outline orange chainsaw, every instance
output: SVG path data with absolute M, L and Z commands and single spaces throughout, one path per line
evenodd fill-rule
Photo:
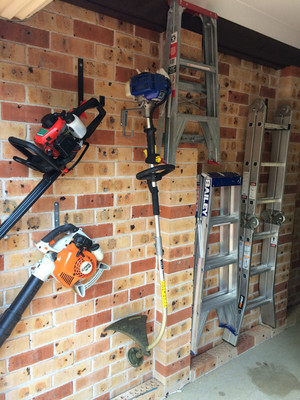
M 44 253 L 43 259 L 36 264 L 32 274 L 16 298 L 13 302 L 0 318 L 0 347 L 9 336 L 14 328 L 21 318 L 23 313 L 38 291 L 43 284 L 51 275 L 60 282 L 67 288 L 72 288 L 79 296 L 84 297 L 87 289 L 94 285 L 105 270 L 110 268 L 101 262 L 103 258 L 103 253 L 99 245 L 91 240 L 82 230 L 71 224 L 66 224 L 58 227 L 49 233 L 39 242 L 36 245 L 39 250 Z

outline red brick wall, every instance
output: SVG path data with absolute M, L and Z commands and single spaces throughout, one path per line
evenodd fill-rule
M 107 116 L 90 140 L 91 146 L 81 163 L 68 175 L 59 179 L 15 226 L 0 244 L 0 305 L 3 310 L 10 304 L 30 275 L 31 267 L 41 256 L 32 244 L 52 229 L 53 208 L 55 200 L 59 202 L 61 223 L 70 222 L 82 227 L 87 234 L 99 241 L 105 254 L 104 260 L 111 268 L 87 294 L 84 299 L 77 298 L 73 291 L 67 290 L 52 279 L 45 283 L 9 339 L 0 350 L 0 400 L 30 399 L 109 399 L 155 375 L 169 389 L 187 382 L 190 375 L 190 335 L 192 304 L 193 275 L 194 226 L 197 162 L 202 170 L 212 169 L 206 164 L 207 152 L 204 146 L 184 146 L 177 151 L 175 171 L 160 182 L 161 225 L 163 241 L 169 316 L 165 335 L 151 357 L 147 358 L 142 367 L 135 369 L 129 366 L 126 355 L 133 342 L 124 335 L 103 332 L 110 322 L 135 313 L 146 313 L 148 317 L 147 331 L 150 343 L 160 328 L 161 306 L 159 282 L 155 268 L 154 229 L 148 190 L 145 184 L 135 179 L 135 174 L 145 168 L 143 150 L 146 144 L 143 119 L 138 112 L 130 112 L 126 132 L 134 131 L 133 137 L 123 137 L 120 122 L 120 110 L 136 106 L 125 97 L 124 83 L 135 73 L 135 69 L 156 71 L 160 64 L 161 37 L 157 34 L 118 20 L 57 1 L 23 23 L 0 21 L 1 36 L 0 133 L 2 207 L 1 216 L 2 222 L 40 180 L 42 175 L 11 161 L 15 152 L 6 140 L 10 135 L 30 140 L 39 127 L 41 117 L 48 112 L 71 108 L 77 104 L 77 57 L 84 58 L 84 79 L 85 97 L 105 95 Z M 242 167 L 246 124 L 249 104 L 258 96 L 269 97 L 269 113 L 273 113 L 278 102 L 288 100 L 294 109 L 300 109 L 295 87 L 298 78 L 287 70 L 281 77 L 280 72 L 238 59 L 220 54 L 219 61 L 221 93 L 220 108 L 222 167 L 214 169 L 242 172 Z M 284 209 L 289 220 L 282 230 L 279 268 L 276 284 L 278 323 L 283 325 L 285 318 L 289 261 L 292 243 L 293 209 L 296 196 L 295 178 L 299 172 L 298 145 L 299 117 L 297 113 L 293 130 Z M 220 343 L 221 331 L 217 326 L 216 315 L 212 312 L 201 345 L 203 351 Z M 185 44 L 185 52 L 198 53 L 199 38 L 189 32 Z M 245 317 L 244 329 L 259 323 L 259 311 L 255 309 Z M 285 79 L 289 79 L 290 92 L 285 92 Z M 216 250 L 218 243 L 211 241 L 211 252 Z M 250 286 L 253 293 L 258 289 L 254 280 Z

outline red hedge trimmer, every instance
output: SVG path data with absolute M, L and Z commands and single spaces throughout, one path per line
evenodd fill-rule
M 37 248 L 45 254 L 42 260 L 36 264 L 33 273 L 19 293 L 16 298 L 0 318 L 0 347 L 11 333 L 21 318 L 23 313 L 38 291 L 43 284 L 51 275 L 68 288 L 72 288 L 79 296 L 84 297 L 87 289 L 96 283 L 103 271 L 110 268 L 101 262 L 103 258 L 103 254 L 99 244 L 94 243 L 82 230 L 71 224 L 66 224 L 55 229 L 46 235 L 40 242 L 36 244 Z
M 18 150 L 25 155 L 26 159 L 15 156 L 13 159 L 18 162 L 40 172 L 45 173 L 41 181 L 0 226 L 0 239 L 2 239 L 11 228 L 28 210 L 53 183 L 61 174 L 66 174 L 75 167 L 82 158 L 88 148 L 89 144 L 86 141 L 96 129 L 104 117 L 106 113 L 104 109 L 104 97 L 100 97 L 100 103 L 97 99 L 92 98 L 70 111 L 66 112 L 48 114 L 41 119 L 42 125 L 33 140 L 37 145 L 27 141 L 14 137 L 9 137 L 9 142 Z M 97 108 L 98 114 L 95 119 L 86 127 L 79 118 L 85 111 L 92 108 Z M 71 167 L 66 166 L 73 160 L 84 145 L 84 150 Z

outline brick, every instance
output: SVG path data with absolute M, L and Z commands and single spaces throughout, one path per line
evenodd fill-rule
M 102 224 L 98 225 L 89 225 L 84 227 L 84 231 L 89 237 L 94 238 L 104 237 L 108 236 L 112 236 L 113 232 L 113 225 L 111 224 Z
M 88 300 L 95 298 L 104 296 L 108 294 L 112 293 L 112 283 L 113 282 L 109 281 L 107 282 L 103 282 L 96 284 L 89 288 L 84 298 L 78 296 L 77 298 L 77 302 L 85 302 Z
M 26 58 L 25 51 L 25 47 L 26 46 L 15 43 L 11 43 L 4 41 L 0 40 L 1 58 L 2 60 L 6 60 L 12 62 L 21 63 L 25 64 Z
M 132 206 L 132 218 L 135 218 L 148 217 L 153 215 L 152 205 L 144 205 L 142 206 Z
M 114 76 L 114 71 L 112 67 L 106 63 L 102 62 L 101 63 L 93 61 L 85 61 L 84 66 L 84 75 L 87 76 L 95 78 L 99 78 L 113 80 Z
M 8 99 L 11 101 L 15 101 L 24 102 L 25 100 L 25 87 L 22 85 L 12 84 L 14 83 L 1 82 L 0 85 L 0 99 Z
M 1 273 L 0 289 L 4 289 L 6 288 L 18 286 L 25 283 L 26 282 L 28 278 L 28 274 L 27 270 L 21 270 L 5 272 Z M 7 241 L 10 239 L 7 239 L 2 241 L 2 243 Z M 1 250 L 2 252 L 3 250 L 3 246 Z
M 190 364 L 190 355 L 185 357 L 184 358 L 166 366 L 162 365 L 159 361 L 155 361 L 155 370 L 159 373 L 165 377 L 169 376 L 181 370 L 186 367 Z
M 54 191 L 56 195 L 64 195 L 67 193 L 73 195 L 71 194 L 95 193 L 96 191 L 96 185 L 94 180 L 79 179 L 77 178 L 76 180 L 68 178 L 64 178 L 60 180 L 59 180 L 54 183 Z
M 59 52 L 73 55 L 84 58 L 90 58 L 90 59 L 94 57 L 94 42 L 90 41 L 82 40 L 75 38 L 62 35 L 52 32 L 52 40 L 51 49 Z
M 24 367 L 47 359 L 53 357 L 53 345 L 50 345 L 52 344 L 41 347 L 41 348 L 30 351 L 9 358 L 9 367 L 8 367 L 10 372 Z
M 107 378 L 108 376 L 109 371 L 109 367 L 108 366 L 104 368 L 103 368 L 83 377 L 76 380 L 75 383 L 76 391 L 80 391 L 82 389 L 86 387 L 94 384 Z
M 110 347 L 110 339 L 108 338 L 100 338 L 102 339 L 98 341 L 87 346 L 81 347 L 82 348 L 76 350 L 75 355 L 75 361 L 78 362 L 88 358 L 93 357 L 103 352 L 109 351 Z
M 134 58 L 134 64 L 136 69 L 143 71 L 148 71 L 154 73 L 158 70 L 160 66 L 157 58 L 150 57 L 146 57 L 141 55 L 135 55 Z
M 23 139 L 25 139 L 26 134 L 25 129 L 25 125 L 23 124 L 13 122 L 1 121 L 0 122 L 0 139 L 3 140 L 7 140 L 9 136 L 14 136 Z M 9 144 L 6 145 L 11 149 L 13 149 L 13 147 Z M 3 154 L 3 158 L 11 158 L 11 156 L 9 157 L 5 157 L 5 154 Z M 3 153 L 5 153 L 4 150 L 3 148 Z M 3 145 L 5 144 L 4 142 Z
M 1 108 L 1 115 L 2 119 L 10 121 L 26 122 L 33 123 L 39 123 L 44 115 L 50 112 L 50 108 L 34 106 L 26 105 L 19 105 L 15 103 L 2 103 Z
M 289 66 L 280 70 L 280 76 L 283 77 L 287 76 L 300 77 L 300 68 L 295 66 Z
M 238 355 L 239 355 L 249 349 L 254 346 L 254 337 L 246 334 L 241 334 L 239 337 L 238 343 L 237 346 L 237 351 Z
M 146 271 L 155 269 L 156 264 L 156 260 L 155 256 L 144 260 L 140 260 L 134 261 L 131 263 L 131 274 L 133 274 Z
M 42 313 L 46 311 L 52 310 L 69 305 L 74 303 L 74 294 L 71 290 L 67 292 L 59 293 L 54 294 L 53 296 L 40 298 L 38 299 L 34 299 L 32 303 L 32 309 L 34 314 L 37 314 Z
M 67 210 L 73 210 L 75 207 L 75 197 L 73 196 L 68 195 L 67 197 L 61 196 L 53 196 L 49 197 L 43 196 L 32 206 L 32 212 L 35 213 L 51 211 L 52 212 L 53 211 L 54 203 L 58 202 L 60 211 Z
M 94 163 L 88 162 L 90 163 L 83 162 L 76 167 L 77 176 L 82 177 L 89 177 L 110 176 L 114 176 L 114 165 L 111 163 L 106 163 L 98 162 Z M 90 181 L 87 182 L 90 183 Z
M 111 321 L 111 311 L 110 310 L 106 311 L 105 311 L 78 319 L 76 321 L 76 332 L 78 333 L 83 331 L 84 330 L 104 324 Z
M 147 284 L 149 285 L 144 285 L 130 290 L 130 301 L 133 301 L 139 298 L 143 298 L 150 295 L 153 295 L 155 290 L 155 285 L 153 284 Z
M 131 191 L 132 189 L 132 179 L 130 178 L 128 179 L 99 179 L 98 181 L 98 185 L 99 189 L 103 192 L 114 192 Z
M 97 42 L 112 46 L 114 43 L 114 31 L 95 25 L 89 24 L 85 22 L 77 20 L 75 20 L 74 23 L 74 34 L 75 38 L 76 36 L 90 41 Z
M 106 194 L 108 195 L 92 195 L 78 196 L 77 201 L 77 208 L 81 209 L 88 208 L 110 207 L 114 206 L 113 205 L 114 195 L 110 194 Z
M 2 62 L 0 62 L 0 76 L 7 82 L 15 82 L 23 84 L 37 84 L 40 86 L 49 87 L 50 81 L 50 76 L 49 71 L 45 70 L 41 70 L 37 68 L 29 67 L 15 64 L 11 64 Z
M 18 43 L 22 43 L 39 47 L 45 48 L 49 48 L 49 32 L 43 30 L 25 26 L 21 24 L 3 20 L 1 24 L 0 31 L 0 35 L 2 39 L 13 41 Z
M 123 49 L 110 47 L 96 44 L 96 58 L 102 60 L 103 62 L 116 64 L 117 65 L 121 65 L 124 67 L 132 67 L 133 65 L 133 58 L 131 52 L 128 52 Z
M 30 381 L 30 371 L 27 371 L 29 370 L 25 368 L 11 373 L 5 376 L 1 376 L 0 379 L 0 391 L 5 394 L 6 394 L 9 389 L 14 387 L 17 381 L 18 385 L 20 385 Z
M 129 81 L 132 76 L 136 75 L 136 71 L 134 69 L 130 68 L 126 68 L 118 66 L 116 68 L 115 76 L 115 80 L 120 82 L 124 82 L 125 83 Z
M 70 337 L 59 340 L 56 341 L 54 346 L 55 348 L 55 354 L 60 354 L 72 351 L 73 350 L 81 347 L 90 345 L 93 341 L 93 333 L 92 329 L 91 329 L 75 335 Z
M 2 178 L 17 177 L 28 177 L 28 167 L 25 166 L 21 164 L 10 161 L 0 161 L 0 177 Z
M 46 89 L 41 90 L 40 88 L 30 87 L 27 91 L 27 96 L 30 103 L 54 107 L 54 106 L 63 109 L 69 109 L 73 108 L 74 104 L 76 104 L 76 97 L 75 93 L 64 92 L 62 93 L 56 90 Z
M 277 89 L 268 87 L 262 86 L 260 87 L 260 91 L 259 95 L 263 97 L 271 98 L 275 98 L 276 94 L 276 90 Z
M 118 207 L 120 208 L 115 208 L 105 209 L 98 211 L 97 214 L 96 218 L 97 222 L 104 222 L 111 221 L 116 220 L 114 221 L 124 220 L 128 220 L 130 216 L 130 207 Z M 125 230 L 120 233 L 127 233 Z M 128 224 L 125 225 L 128 227 Z
M 46 68 L 52 70 L 62 71 L 63 72 L 72 74 L 73 70 L 73 58 L 64 54 L 60 54 L 52 52 L 48 50 L 36 48 L 28 48 L 28 61 L 30 65 L 35 66 L 41 68 Z
M 53 400 L 58 400 L 65 399 L 65 398 L 73 393 L 73 382 L 70 382 L 66 384 L 52 390 L 40 395 L 34 397 L 33 400 L 46 400 L 51 398 Z
M 36 347 L 44 345 L 50 343 L 54 342 L 62 338 L 70 336 L 74 334 L 74 325 L 73 321 L 71 321 L 54 327 L 43 330 L 40 331 L 32 334 L 32 339 L 31 343 L 33 347 Z
M 207 353 L 204 353 L 196 357 L 192 360 L 192 364 L 191 368 L 194 374 L 195 374 L 195 378 L 197 378 L 206 373 L 210 371 L 216 367 L 216 359 L 214 356 Z
M 142 258 L 146 257 L 145 256 L 145 249 L 143 248 L 130 248 L 132 249 L 122 250 L 117 251 L 113 254 L 114 260 L 114 264 L 118 264 Z
M 78 88 L 78 80 L 77 76 L 65 73 L 57 72 L 52 72 L 51 75 L 51 87 L 55 89 L 65 90 L 77 92 Z M 90 78 L 84 77 L 84 83 L 85 93 L 88 93 L 93 94 L 94 92 L 94 84 L 92 79 Z
M 135 29 L 135 35 L 143 38 L 147 40 L 153 41 L 158 43 L 160 40 L 160 35 L 159 33 L 146 28 L 144 28 L 140 26 L 136 26 Z
M 119 306 L 128 302 L 128 295 L 127 291 L 126 291 L 106 296 L 100 298 L 102 299 L 97 299 L 95 302 L 95 312 L 99 312 L 113 307 Z
M 244 104 L 249 104 L 249 97 L 247 93 L 242 93 L 233 91 L 229 91 L 229 95 L 228 100 L 235 103 Z
M 72 320 L 74 320 L 84 315 L 93 313 L 94 305 L 92 301 L 85 301 L 84 303 L 80 304 L 72 305 L 71 307 L 67 307 L 60 310 L 55 311 L 55 320 L 56 324 L 60 324 L 67 321 Z M 88 300 L 89 299 L 83 298 L 84 300 Z

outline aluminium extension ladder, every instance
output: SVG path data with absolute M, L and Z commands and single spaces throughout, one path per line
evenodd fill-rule
M 198 143 L 205 142 L 208 150 L 208 160 L 220 164 L 220 141 L 218 63 L 217 38 L 217 15 L 209 11 L 182 0 L 170 0 L 170 7 L 168 12 L 165 51 L 163 61 L 163 67 L 168 73 L 172 83 L 172 93 L 168 101 L 166 108 L 162 108 L 158 123 L 157 142 L 159 149 L 164 141 L 164 158 L 167 163 L 175 164 L 175 156 L 177 148 L 180 142 L 191 143 Z M 181 38 L 182 16 L 185 11 L 192 14 L 202 25 L 202 52 L 203 62 L 186 59 L 181 57 Z M 197 123 L 196 135 L 183 133 L 188 122 Z M 201 42 L 198 46 L 201 50 Z M 197 134 L 202 131 L 202 135 Z
M 231 172 L 202 173 L 200 179 L 200 190 L 196 218 L 196 229 L 194 275 L 194 294 L 192 328 L 191 351 L 196 356 L 201 335 L 209 312 L 213 310 L 217 311 L 219 322 L 219 326 L 224 328 L 223 339 L 229 342 L 233 342 L 235 335 L 235 326 L 237 309 L 238 293 L 237 287 L 238 281 L 238 240 L 240 221 L 240 198 L 242 179 L 240 175 Z M 209 235 L 214 227 L 220 227 L 220 242 L 219 255 L 208 255 Z M 204 282 L 209 272 L 218 269 L 218 290 L 204 296 Z M 213 193 L 215 188 L 220 188 L 220 216 L 211 215 L 215 213 L 212 209 Z
M 261 317 L 262 322 L 275 328 L 276 322 L 274 294 L 274 287 L 279 233 L 281 224 L 286 220 L 282 212 L 282 205 L 284 190 L 290 131 L 291 117 L 291 109 L 289 105 L 283 105 L 277 110 L 274 123 L 266 123 L 267 106 L 262 99 L 257 99 L 250 107 L 246 137 L 245 154 L 243 173 L 242 197 L 241 210 L 240 252 L 239 268 L 240 272 L 239 293 L 237 320 L 237 334 L 240 330 L 245 312 L 260 307 Z M 251 266 L 253 243 L 259 241 L 262 245 L 260 264 Z M 259 280 L 259 293 L 257 297 L 249 299 L 249 282 L 251 277 L 257 275 Z M 262 161 L 264 148 L 264 140 L 266 131 L 271 134 L 272 146 L 268 161 Z M 267 170 L 269 171 L 269 175 L 265 197 L 258 197 L 260 177 Z M 260 215 L 262 224 L 257 217 L 260 208 L 264 207 Z M 238 336 L 232 344 L 236 345 Z M 254 230 L 261 224 L 260 230 Z

